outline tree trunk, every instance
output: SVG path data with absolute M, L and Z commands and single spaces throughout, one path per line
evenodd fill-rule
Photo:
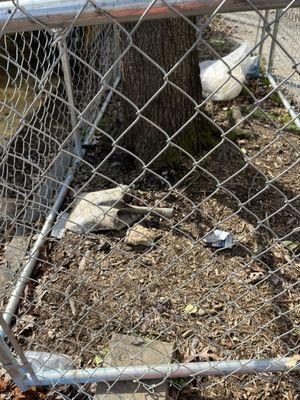
M 185 151 L 194 156 L 196 156 L 216 143 L 212 127 L 206 118 L 195 111 L 195 106 L 201 102 L 201 86 L 198 62 L 197 48 L 193 46 L 196 40 L 196 32 L 192 26 L 182 19 L 167 19 L 169 20 L 147 21 L 143 22 L 132 35 L 133 45 L 123 59 L 123 94 L 140 109 L 144 107 L 140 113 L 127 101 L 125 107 L 125 129 L 134 124 L 126 133 L 122 145 L 145 163 L 152 161 L 157 166 L 173 166 L 180 162 Z M 122 51 L 130 44 L 129 39 L 124 35 L 121 39 Z M 126 24 L 125 28 L 129 33 L 135 25 Z M 167 76 L 165 75 L 176 65 L 173 71 Z M 152 58 L 153 63 L 146 57 Z

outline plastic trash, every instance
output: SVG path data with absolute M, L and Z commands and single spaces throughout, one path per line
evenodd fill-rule
M 64 370 L 73 369 L 74 368 L 72 360 L 69 356 L 56 353 L 51 353 L 35 351 L 29 351 L 24 353 L 34 372 L 41 373 L 47 371 L 51 371 Z
M 211 100 L 218 101 L 226 101 L 231 100 L 238 96 L 242 89 L 242 85 L 246 80 L 246 76 L 249 71 L 253 71 L 257 63 L 258 56 L 247 56 L 251 50 L 249 43 L 245 42 L 235 50 L 226 56 L 219 60 L 208 60 L 200 63 L 200 73 L 203 95 L 205 98 L 211 95 L 216 90 L 218 91 L 212 95 Z M 221 87 L 220 87 L 223 83 L 225 84 Z
M 67 221 L 69 217 L 69 213 L 67 212 L 63 212 L 57 219 L 57 220 L 51 231 L 51 236 L 58 239 L 62 239 L 64 237 L 66 229 L 65 226 Z
M 120 209 L 109 206 L 95 205 L 86 203 L 84 207 L 77 206 L 70 214 L 65 226 L 66 230 L 82 234 L 95 231 L 106 230 L 119 230 L 129 226 L 140 218 L 140 215 L 128 212 L 126 209 Z
M 203 240 L 208 246 L 218 248 L 232 248 L 232 247 L 234 243 L 234 238 L 232 234 L 226 231 L 220 230 L 215 230 L 215 231 L 205 236 Z
M 112 230 L 119 230 L 130 226 L 140 218 L 150 213 L 167 218 L 171 218 L 174 212 L 174 208 L 157 208 L 151 209 L 148 207 L 135 206 L 126 203 L 126 195 L 128 195 L 127 186 L 122 185 L 116 188 L 81 194 L 75 201 L 72 210 L 69 214 L 65 212 L 60 216 L 52 230 L 51 235 L 57 238 L 63 238 L 67 230 L 81 234 L 95 231 Z

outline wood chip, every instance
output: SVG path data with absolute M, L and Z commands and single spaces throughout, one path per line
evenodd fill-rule
M 127 235 L 124 242 L 129 245 L 137 246 L 138 245 L 147 246 L 149 247 L 153 245 L 156 234 L 157 233 L 152 230 L 150 230 L 140 225 L 136 225 L 128 231 Z

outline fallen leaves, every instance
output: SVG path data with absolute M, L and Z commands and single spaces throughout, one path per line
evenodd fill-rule
M 96 355 L 94 358 L 94 363 L 97 367 L 98 366 L 103 362 L 103 358 L 99 355 Z
M 9 381 L 2 379 L 0 381 L 0 393 L 5 393 L 7 390 L 9 385 Z
M 109 351 L 109 346 L 105 347 L 93 358 L 93 364 L 97 367 L 101 365 L 104 361 L 105 358 Z
M 188 314 L 192 315 L 197 313 L 198 309 L 197 307 L 191 304 L 188 304 L 184 309 L 184 314 Z
M 295 242 L 288 240 L 286 240 L 282 242 L 283 245 L 287 247 L 288 247 L 288 249 L 292 251 L 296 251 L 299 247 L 300 246 L 299 243 L 295 243 Z
M 293 368 L 297 365 L 300 360 L 300 355 L 295 355 L 291 357 L 290 357 L 286 363 L 286 366 L 289 368 Z
M 29 391 L 24 392 L 20 391 L 20 389 L 15 386 L 12 381 L 4 378 L 3 378 L 1 379 L 0 380 L 0 394 L 1 394 L 0 398 L 12 400 L 41 400 L 46 399 L 47 395 L 46 391 L 33 387 L 28 390 Z M 2 397 L 3 394 L 6 397 Z
M 220 359 L 211 347 L 207 347 L 203 349 L 199 355 L 199 357 L 201 360 L 210 361 L 218 361 Z

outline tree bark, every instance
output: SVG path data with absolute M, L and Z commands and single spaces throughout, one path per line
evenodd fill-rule
M 206 118 L 196 113 L 194 100 L 198 105 L 201 101 L 201 86 L 198 62 L 197 48 L 193 46 L 196 40 L 196 30 L 183 19 L 167 19 L 169 20 L 149 21 L 143 22 L 132 35 L 133 44 L 123 59 L 123 94 L 140 109 L 144 107 L 140 113 L 130 103 L 126 101 L 124 129 L 128 128 L 130 124 L 134 123 L 125 135 L 122 145 L 145 163 L 150 163 L 153 159 L 152 165 L 161 166 L 179 164 L 185 151 L 195 157 L 216 143 L 212 127 Z M 124 35 L 121 39 L 121 46 L 123 51 L 130 44 L 129 39 Z M 124 27 L 129 33 L 135 25 L 128 24 Z M 176 65 L 168 76 L 165 75 Z

